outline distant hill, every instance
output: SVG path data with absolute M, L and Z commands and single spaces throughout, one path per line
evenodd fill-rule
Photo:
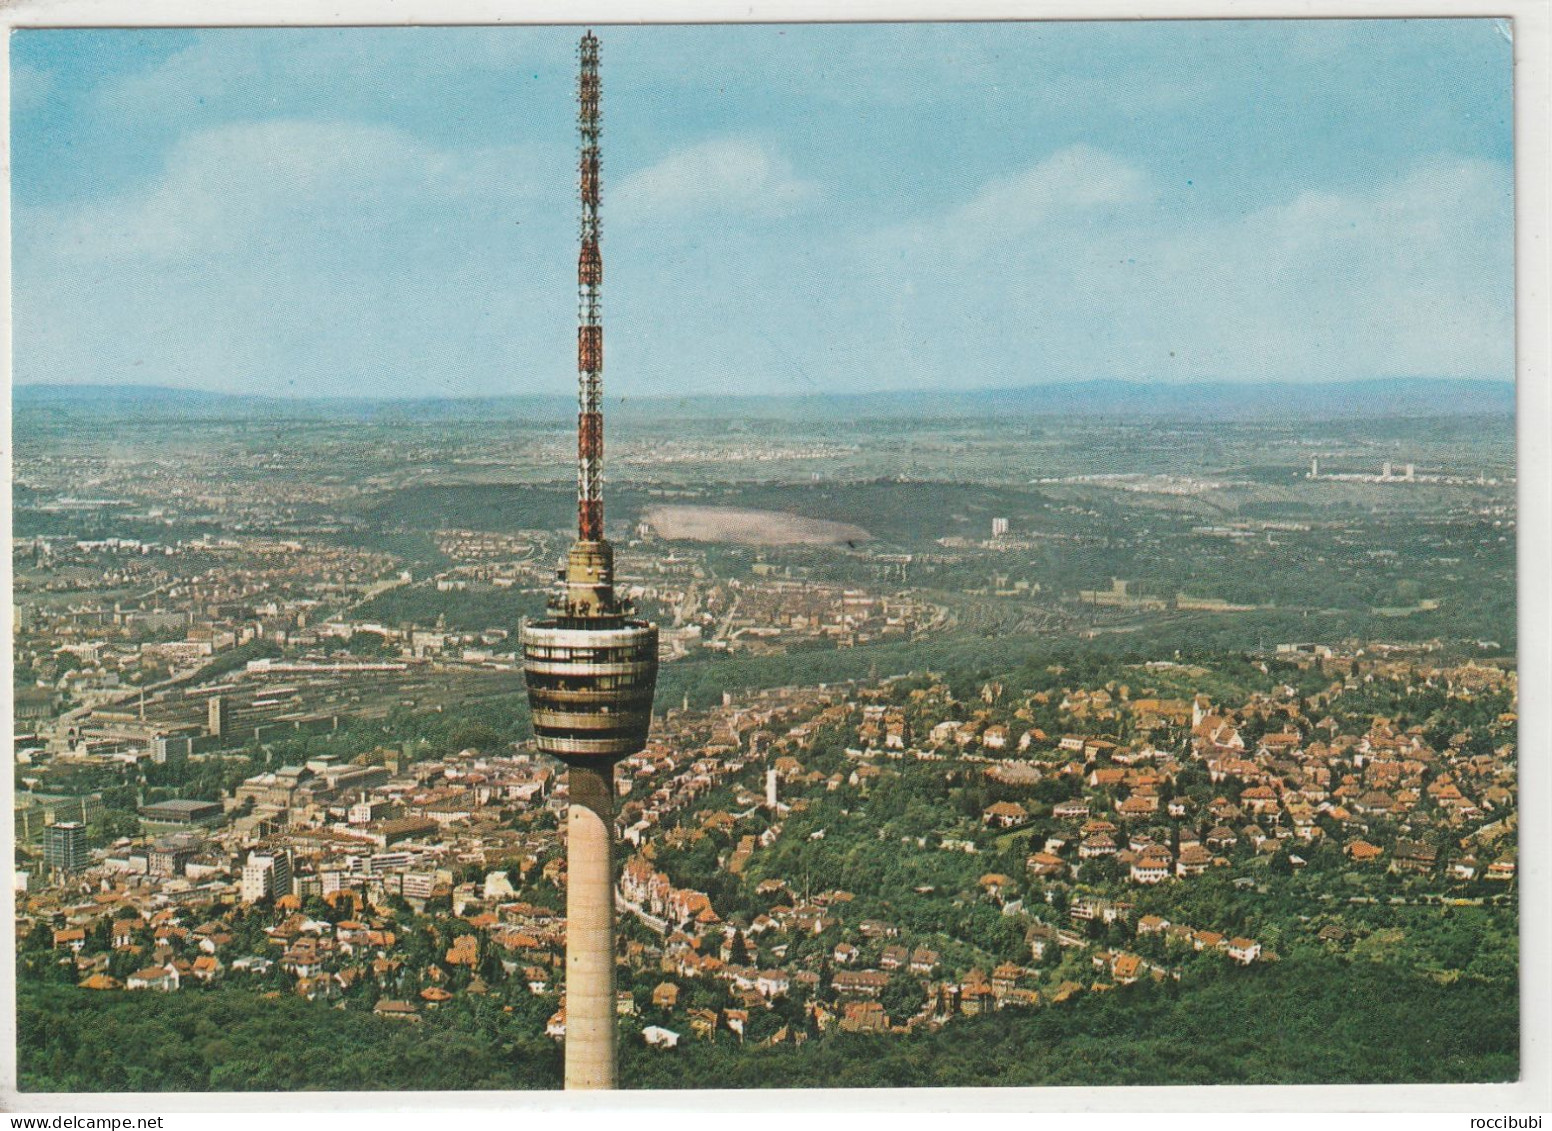
M 124 419 L 215 420 L 266 419 L 310 420 L 455 420 L 526 419 L 564 421 L 574 416 L 576 400 L 562 396 L 522 396 L 487 398 L 283 398 L 147 385 L 57 385 L 33 384 L 13 388 L 13 410 L 18 414 L 54 412 L 66 416 L 108 415 Z
M 1463 379 L 1401 378 L 1301 385 L 1225 382 L 1170 384 L 1102 380 L 998 389 L 911 391 L 838 395 L 764 396 L 610 397 L 605 408 L 619 421 L 684 418 L 801 420 L 932 417 L 1085 416 L 1220 420 L 1248 420 L 1264 418 L 1345 419 L 1356 417 L 1421 417 L 1513 414 L 1516 390 L 1512 382 Z M 570 397 L 549 395 L 476 398 L 275 398 L 148 386 L 20 385 L 12 393 L 17 414 L 53 412 L 68 416 L 103 414 L 124 418 L 203 419 L 272 418 L 326 420 L 503 420 L 562 423 L 571 420 L 576 404 Z
M 18 408 L 37 406 L 96 406 L 161 405 L 195 406 L 233 403 L 260 398 L 244 398 L 218 392 L 182 389 L 152 385 L 76 385 L 22 384 L 13 388 L 13 405 Z

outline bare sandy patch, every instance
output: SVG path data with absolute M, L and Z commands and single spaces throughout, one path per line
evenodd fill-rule
M 666 539 L 756 545 L 830 545 L 870 540 L 872 536 L 865 530 L 855 525 L 768 511 L 715 506 L 663 505 L 648 508 L 643 517 L 657 535 Z

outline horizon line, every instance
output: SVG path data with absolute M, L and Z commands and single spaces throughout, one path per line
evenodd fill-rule
M 1516 388 L 1517 377 L 1399 376 L 1322 379 L 1308 381 L 1217 378 L 1207 379 L 1134 379 L 1101 377 L 1041 383 L 938 388 L 896 388 L 852 391 L 756 392 L 702 390 L 679 393 L 606 394 L 605 400 L 663 402 L 704 398 L 740 401 L 803 401 L 857 399 L 873 397 L 945 397 L 1048 390 L 1114 387 L 1136 390 L 1279 389 L 1310 391 L 1358 386 L 1399 385 L 1471 385 Z M 573 400 L 571 392 L 518 392 L 394 394 L 359 394 L 244 392 L 202 387 L 138 383 L 29 381 L 12 384 L 12 400 L 19 391 L 50 392 L 187 394 L 241 400 L 342 404 L 361 403 L 404 403 L 507 400 Z

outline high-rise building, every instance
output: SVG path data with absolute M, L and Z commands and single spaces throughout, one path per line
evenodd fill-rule
M 401 895 L 406 899 L 429 900 L 433 896 L 436 884 L 436 878 L 434 873 L 406 872 L 401 877 Z
M 229 701 L 223 695 L 214 695 L 208 700 L 207 709 L 207 730 L 211 736 L 224 737 L 228 735 L 231 726 Z
M 615 811 L 615 762 L 644 748 L 650 721 L 657 666 L 657 626 L 632 618 L 629 604 L 614 593 L 612 546 L 604 539 L 601 286 L 603 270 L 599 227 L 600 91 L 597 39 L 589 30 L 581 40 L 577 122 L 581 141 L 579 291 L 578 536 L 559 575 L 559 588 L 547 619 L 525 625 L 521 636 L 536 745 L 568 766 L 565 1084 L 568 1089 L 613 1089 L 616 1079 L 616 1028 L 613 827 Z
M 242 871 L 241 898 L 244 903 L 252 903 L 291 894 L 292 877 L 290 859 L 286 852 L 264 853 L 250 852 Z
M 148 854 L 149 873 L 154 876 L 179 877 L 183 875 L 188 862 L 198 854 L 202 842 L 197 834 L 179 833 L 161 837 L 155 841 Z
M 273 861 L 269 858 L 250 853 L 243 867 L 240 894 L 243 903 L 256 903 L 272 895 L 273 888 Z
M 45 842 L 45 863 L 50 869 L 66 873 L 74 873 L 85 869 L 89 862 L 85 825 L 75 821 L 57 822 L 48 827 Z
M 159 734 L 152 738 L 152 760 L 154 764 L 161 765 L 187 758 L 193 749 L 191 737 L 187 735 L 172 736 Z

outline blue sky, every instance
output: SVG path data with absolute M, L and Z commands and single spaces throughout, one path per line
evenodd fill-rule
M 610 396 L 963 388 L 1091 379 L 1317 381 L 1399 376 L 1513 378 L 1512 55 L 1505 28 L 1489 20 L 603 27 L 607 380 Z M 575 140 L 572 123 L 576 28 L 28 30 L 12 34 L 15 379 L 19 382 L 152 384 L 281 395 L 474 395 L 570 392 L 574 387 Z

